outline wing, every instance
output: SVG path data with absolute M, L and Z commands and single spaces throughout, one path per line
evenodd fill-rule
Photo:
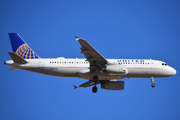
M 103 80 L 96 82 L 96 83 L 95 85 L 95 81 L 94 83 L 93 80 L 90 80 L 80 85 L 76 86 L 74 84 L 74 89 L 81 87 L 83 87 L 84 88 L 99 84 L 100 82 L 101 84 L 104 83 L 111 81 L 111 82 L 114 81 L 119 81 L 116 79 L 112 80 Z
M 95 71 L 95 67 L 98 67 L 96 66 L 101 67 L 101 66 L 106 64 L 109 62 L 99 53 L 85 40 L 80 38 L 76 38 L 76 40 L 80 43 L 81 47 L 80 50 L 81 48 L 81 53 L 83 53 L 87 60 L 88 62 L 89 60 L 91 72 L 94 72 Z
M 93 48 L 88 42 L 83 39 L 79 38 L 76 38 L 76 39 L 80 44 L 82 46 L 81 49 L 81 53 L 83 53 L 87 59 L 87 61 L 89 61 L 91 63 L 103 64 L 107 64 L 107 60 Z
M 88 81 L 80 85 L 76 86 L 74 84 L 74 89 L 81 87 L 85 87 L 84 88 L 95 85 L 95 84 L 96 83 L 91 80 Z M 96 84 L 96 85 L 100 83 L 99 80 Z

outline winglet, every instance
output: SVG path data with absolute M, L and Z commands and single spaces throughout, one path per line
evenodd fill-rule
M 77 42 L 79 38 L 79 37 L 75 36 L 76 40 Z
M 76 36 L 75 36 L 75 38 L 80 38 Z
M 78 87 L 74 85 L 73 84 L 74 88 L 75 89 Z

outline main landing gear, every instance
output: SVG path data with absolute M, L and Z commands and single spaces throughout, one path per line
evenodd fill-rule
M 96 93 L 98 89 L 97 90 L 96 84 L 98 80 L 98 76 L 96 74 L 93 78 L 93 82 L 95 82 L 95 86 L 92 88 L 92 92 L 95 93 Z
M 92 92 L 95 93 L 97 92 L 97 88 L 96 85 L 92 88 Z
M 155 77 L 151 77 L 151 84 L 152 82 L 151 87 L 154 88 L 155 87 L 154 78 Z

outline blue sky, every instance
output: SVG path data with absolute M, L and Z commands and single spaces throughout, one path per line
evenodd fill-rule
M 140 0 L 134 1 L 128 0 L 126 1 L 118 0 L 52 0 L 1 0 L 0 3 L 0 38 L 1 42 L 0 47 L 0 55 L 1 53 L 0 66 L 1 70 L 0 77 L 0 120 L 35 120 L 44 119 L 42 120 L 77 119 L 98 120 L 100 119 L 107 120 L 111 119 L 116 120 L 122 119 L 127 120 L 137 119 L 156 120 L 162 119 L 167 120 L 171 119 L 176 120 L 180 120 L 180 86 L 179 75 L 180 67 L 179 63 L 180 55 L 180 49 L 179 45 L 180 35 L 180 2 L 177 0 Z M 92 94 L 91 87 L 85 88 L 73 89 L 73 84 L 79 85 L 87 80 L 76 78 L 68 78 L 48 76 L 21 70 L 9 71 L 10 67 L 3 64 L 6 60 L 11 59 L 7 52 L 12 51 L 9 38 L 7 33 L 19 33 L 32 49 L 42 58 L 54 58 L 58 57 L 73 58 L 84 58 L 83 54 L 80 54 L 80 46 L 74 37 L 75 35 L 85 39 L 100 53 L 106 58 L 128 59 L 132 58 L 137 59 L 155 59 L 164 61 L 177 70 L 177 74 L 171 77 L 155 79 L 156 87 L 152 90 L 150 79 L 123 79 L 125 82 L 125 89 L 122 91 L 110 91 L 101 89 L 98 84 L 99 91 L 95 94 Z

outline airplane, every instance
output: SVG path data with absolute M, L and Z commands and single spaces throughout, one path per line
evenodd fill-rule
M 96 50 L 85 40 L 81 38 L 75 36 L 77 41 L 81 44 L 81 54 L 82 52 L 87 59 L 68 59 L 63 57 L 53 58 L 40 58 L 28 45 L 21 37 L 18 33 L 9 33 L 9 37 L 11 42 L 13 52 L 8 52 L 12 60 L 5 61 L 4 64 L 13 67 L 9 70 L 15 70 L 20 69 L 38 73 L 54 76 L 63 77 L 78 77 L 84 79 L 88 79 L 88 81 L 80 85 L 76 86 L 74 84 L 74 89 L 81 87 L 85 88 L 92 86 L 92 93 L 96 93 L 98 89 L 96 85 L 101 84 L 101 89 L 114 90 L 124 90 L 124 81 L 120 81 L 117 79 L 130 78 L 150 78 L 152 84 L 150 85 L 154 88 L 155 87 L 154 78 L 160 78 L 172 76 L 176 74 L 176 70 L 168 65 L 163 61 L 148 59 L 106 59 Z

